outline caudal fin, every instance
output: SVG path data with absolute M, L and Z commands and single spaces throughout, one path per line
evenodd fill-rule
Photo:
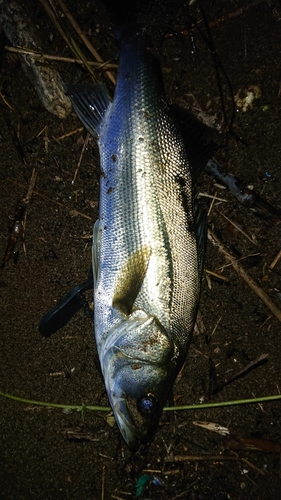
M 144 3 L 139 0 L 101 0 L 107 10 L 112 22 L 115 27 L 126 25 L 137 22 L 138 13 L 140 6 Z

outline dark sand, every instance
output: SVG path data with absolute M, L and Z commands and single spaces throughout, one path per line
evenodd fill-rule
M 26 195 L 28 182 L 34 166 L 38 172 L 35 191 L 49 199 L 34 194 L 28 207 L 24 235 L 21 231 L 16 248 L 19 257 L 16 264 L 12 258 L 0 275 L 2 313 L 0 331 L 0 390 L 23 398 L 68 404 L 109 405 L 98 368 L 91 320 L 81 311 L 62 329 L 49 339 L 41 338 L 38 329 L 40 319 L 54 304 L 87 276 L 91 260 L 91 231 L 98 212 L 84 200 L 98 200 L 99 162 L 95 144 L 86 152 L 75 185 L 71 183 L 82 147 L 81 132 L 58 142 L 53 140 L 80 126 L 75 114 L 62 122 L 44 110 L 15 57 L 7 56 L 3 77 L 4 94 L 12 109 L 8 114 L 16 130 L 20 122 L 20 138 L 29 164 L 26 168 L 20 161 L 3 118 L 0 113 L 1 174 L 0 219 L 1 259 L 7 246 L 8 227 L 18 201 Z M 149 483 L 141 498 L 169 500 L 174 498 L 216 500 L 280 499 L 280 466 L 278 453 L 237 451 L 237 456 L 247 459 L 252 465 L 242 461 L 206 461 L 166 462 L 168 455 L 235 455 L 228 451 L 226 438 L 193 425 L 194 421 L 214 422 L 229 428 L 234 435 L 259 438 L 281 443 L 280 401 L 258 404 L 176 413 L 173 422 L 164 414 L 154 441 L 145 449 L 134 455 L 124 445 L 116 426 L 110 427 L 105 420 L 92 412 L 67 414 L 60 410 L 32 406 L 0 397 L 0 498 L 22 500 L 135 499 L 137 481 L 145 472 L 162 480 L 162 486 Z M 200 309 L 206 332 L 195 335 L 185 366 L 174 389 L 176 404 L 191 404 L 209 400 L 210 358 L 215 366 L 219 383 L 264 353 L 268 353 L 268 362 L 232 383 L 210 398 L 214 402 L 279 394 L 281 386 L 280 353 L 280 323 L 230 266 L 222 274 L 230 280 L 227 285 L 211 281 L 211 288 L 204 277 Z M 230 79 L 234 93 L 251 85 L 260 85 L 263 94 L 248 112 L 236 114 L 234 130 L 247 142 L 248 148 L 228 136 L 227 146 L 216 155 L 227 170 L 241 178 L 274 205 L 281 207 L 280 163 L 281 159 L 280 132 L 281 128 L 280 61 L 281 35 L 279 22 L 266 2 L 211 30 L 215 45 Z M 279 250 L 281 242 L 280 225 L 268 225 L 236 201 L 231 194 L 215 187 L 211 178 L 205 175 L 200 178 L 199 190 L 226 199 L 217 208 L 257 239 L 256 247 L 214 210 L 209 222 L 218 230 L 226 248 L 238 250 L 243 257 L 260 251 L 260 257 L 251 268 L 248 260 L 243 264 L 248 272 L 280 308 L 281 260 L 272 273 L 267 268 Z M 193 59 L 188 37 L 167 39 L 161 46 L 159 36 L 155 37 L 161 59 L 168 101 L 187 106 L 194 105 L 210 115 L 215 115 L 223 130 L 220 101 L 210 52 L 196 34 L 197 58 Z M 66 2 L 77 20 L 85 30 L 104 60 L 116 59 L 118 52 L 107 15 L 92 2 L 80 2 L 79 6 Z M 34 22 L 40 29 L 45 52 L 70 55 L 38 2 L 27 2 Z M 182 13 L 158 7 L 152 11 L 152 32 L 156 33 L 166 23 L 176 31 L 185 27 Z M 246 3 L 242 1 L 218 1 L 204 2 L 208 19 L 213 19 Z M 207 246 L 206 269 L 217 271 L 226 261 L 212 245 Z M 58 63 L 57 67 L 67 82 L 77 78 L 77 67 Z M 84 432 L 89 439 L 69 440 L 66 431 Z M 48 125 L 48 152 L 39 132 Z M 223 81 L 227 113 L 231 115 L 231 103 L 227 89 Z M 81 213 L 73 217 L 73 209 Z M 220 140 L 225 143 L 224 132 Z

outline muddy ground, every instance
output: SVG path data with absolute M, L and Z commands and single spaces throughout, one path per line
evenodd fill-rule
M 2 74 L 2 93 L 6 102 L 1 97 L 0 132 L 1 155 L 0 238 L 1 260 L 4 255 L 16 205 L 25 196 L 33 167 L 38 173 L 34 194 L 28 206 L 24 228 L 21 232 L 13 255 L 0 275 L 1 310 L 0 343 L 0 391 L 27 399 L 66 404 L 109 405 L 98 368 L 92 323 L 81 309 L 63 329 L 49 338 L 42 338 L 37 328 L 42 316 L 73 288 L 87 277 L 91 259 L 91 231 L 98 212 L 86 200 L 97 202 L 99 187 L 99 163 L 96 145 L 91 143 L 83 158 L 76 182 L 71 182 L 80 156 L 83 140 L 83 132 L 55 140 L 81 126 L 74 114 L 62 121 L 43 109 L 16 56 L 6 55 Z M 130 499 L 139 494 L 141 499 L 280 499 L 280 456 L 277 452 L 233 451 L 227 438 L 194 425 L 195 421 L 213 422 L 229 428 L 232 435 L 281 442 L 280 401 L 229 407 L 176 412 L 172 421 L 165 412 L 153 443 L 133 455 L 123 443 L 116 425 L 110 427 L 104 418 L 92 412 L 65 413 L 61 410 L 35 406 L 0 397 L 0 499 L 72 499 Z M 221 131 L 219 142 L 224 146 L 216 155 L 226 169 L 241 178 L 274 206 L 281 208 L 280 147 L 281 113 L 280 78 L 281 16 L 277 3 L 261 2 L 232 19 L 216 25 L 212 30 L 213 41 L 235 93 L 252 85 L 260 86 L 262 95 L 247 112 L 237 111 L 233 130 L 246 142 L 247 146 L 226 134 L 211 53 L 198 34 L 194 34 L 198 54 L 194 57 L 188 36 L 161 39 L 164 27 L 173 34 L 187 28 L 182 9 L 157 1 L 143 12 L 143 23 L 149 20 L 154 49 L 160 56 L 168 100 L 188 108 L 192 106 L 213 117 Z M 185 366 L 174 388 L 175 402 L 180 405 L 232 400 L 279 394 L 281 381 L 280 358 L 280 323 L 258 297 L 229 265 L 222 271 L 227 283 L 204 279 L 200 309 L 205 329 L 195 335 Z M 215 186 L 213 179 L 204 174 L 199 181 L 199 191 L 224 198 L 227 202 L 216 202 L 209 219 L 210 226 L 217 231 L 226 248 L 243 257 L 258 253 L 258 258 L 242 261 L 247 272 L 281 309 L 281 260 L 270 273 L 269 266 L 280 249 L 280 224 L 269 224 L 238 203 L 230 193 Z M 117 61 L 118 50 L 107 14 L 96 2 L 66 2 L 104 60 Z M 25 4 L 40 34 L 45 53 L 71 56 L 39 3 L 25 0 Z M 238 371 L 263 354 L 268 354 L 268 361 L 227 386 L 215 395 L 211 392 L 210 365 L 215 366 L 218 383 Z M 246 4 L 242 1 L 218 1 L 203 2 L 208 20 L 213 20 Z M 206 268 L 216 273 L 227 261 L 210 242 L 207 247 Z M 18 132 L 28 163 L 24 165 L 17 154 L 4 115 Z M 82 75 L 76 66 L 55 63 L 65 81 L 73 81 Z M 237 224 L 257 242 L 252 243 L 220 214 L 218 210 Z M 146 473 L 150 478 L 141 492 L 136 490 L 137 482 Z M 231 114 L 230 94 L 223 80 L 227 114 Z M 202 17 L 195 1 L 191 10 L 197 20 Z M 203 458 L 176 462 L 177 455 Z M 48 143 L 39 133 L 48 126 Z M 239 457 L 246 460 L 227 461 L 225 457 Z M 220 455 L 221 459 L 208 460 L 208 455 Z

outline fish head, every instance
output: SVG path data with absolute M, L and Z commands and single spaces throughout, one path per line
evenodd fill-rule
M 124 439 L 130 448 L 134 451 L 138 449 L 141 443 L 146 443 L 151 440 L 155 432 L 164 406 L 175 377 L 171 377 L 171 367 L 175 365 L 177 354 L 174 341 L 169 336 L 163 327 L 156 318 L 138 310 L 134 312 L 125 320 L 114 327 L 108 336 L 100 357 L 107 393 L 117 424 Z

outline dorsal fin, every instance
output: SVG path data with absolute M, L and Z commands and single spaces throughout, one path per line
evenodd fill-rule
M 176 123 L 180 130 L 185 147 L 187 155 L 191 168 L 192 179 L 194 185 L 196 182 L 198 177 L 203 171 L 207 163 L 212 157 L 216 148 L 215 144 L 211 139 L 211 129 L 202 123 L 188 111 L 177 105 L 171 105 L 170 107 L 171 113 Z
M 194 205 L 194 223 L 195 231 L 197 242 L 198 253 L 199 263 L 199 276 L 200 282 L 202 276 L 203 270 L 205 253 L 207 237 L 207 214 L 198 198 L 195 198 Z

